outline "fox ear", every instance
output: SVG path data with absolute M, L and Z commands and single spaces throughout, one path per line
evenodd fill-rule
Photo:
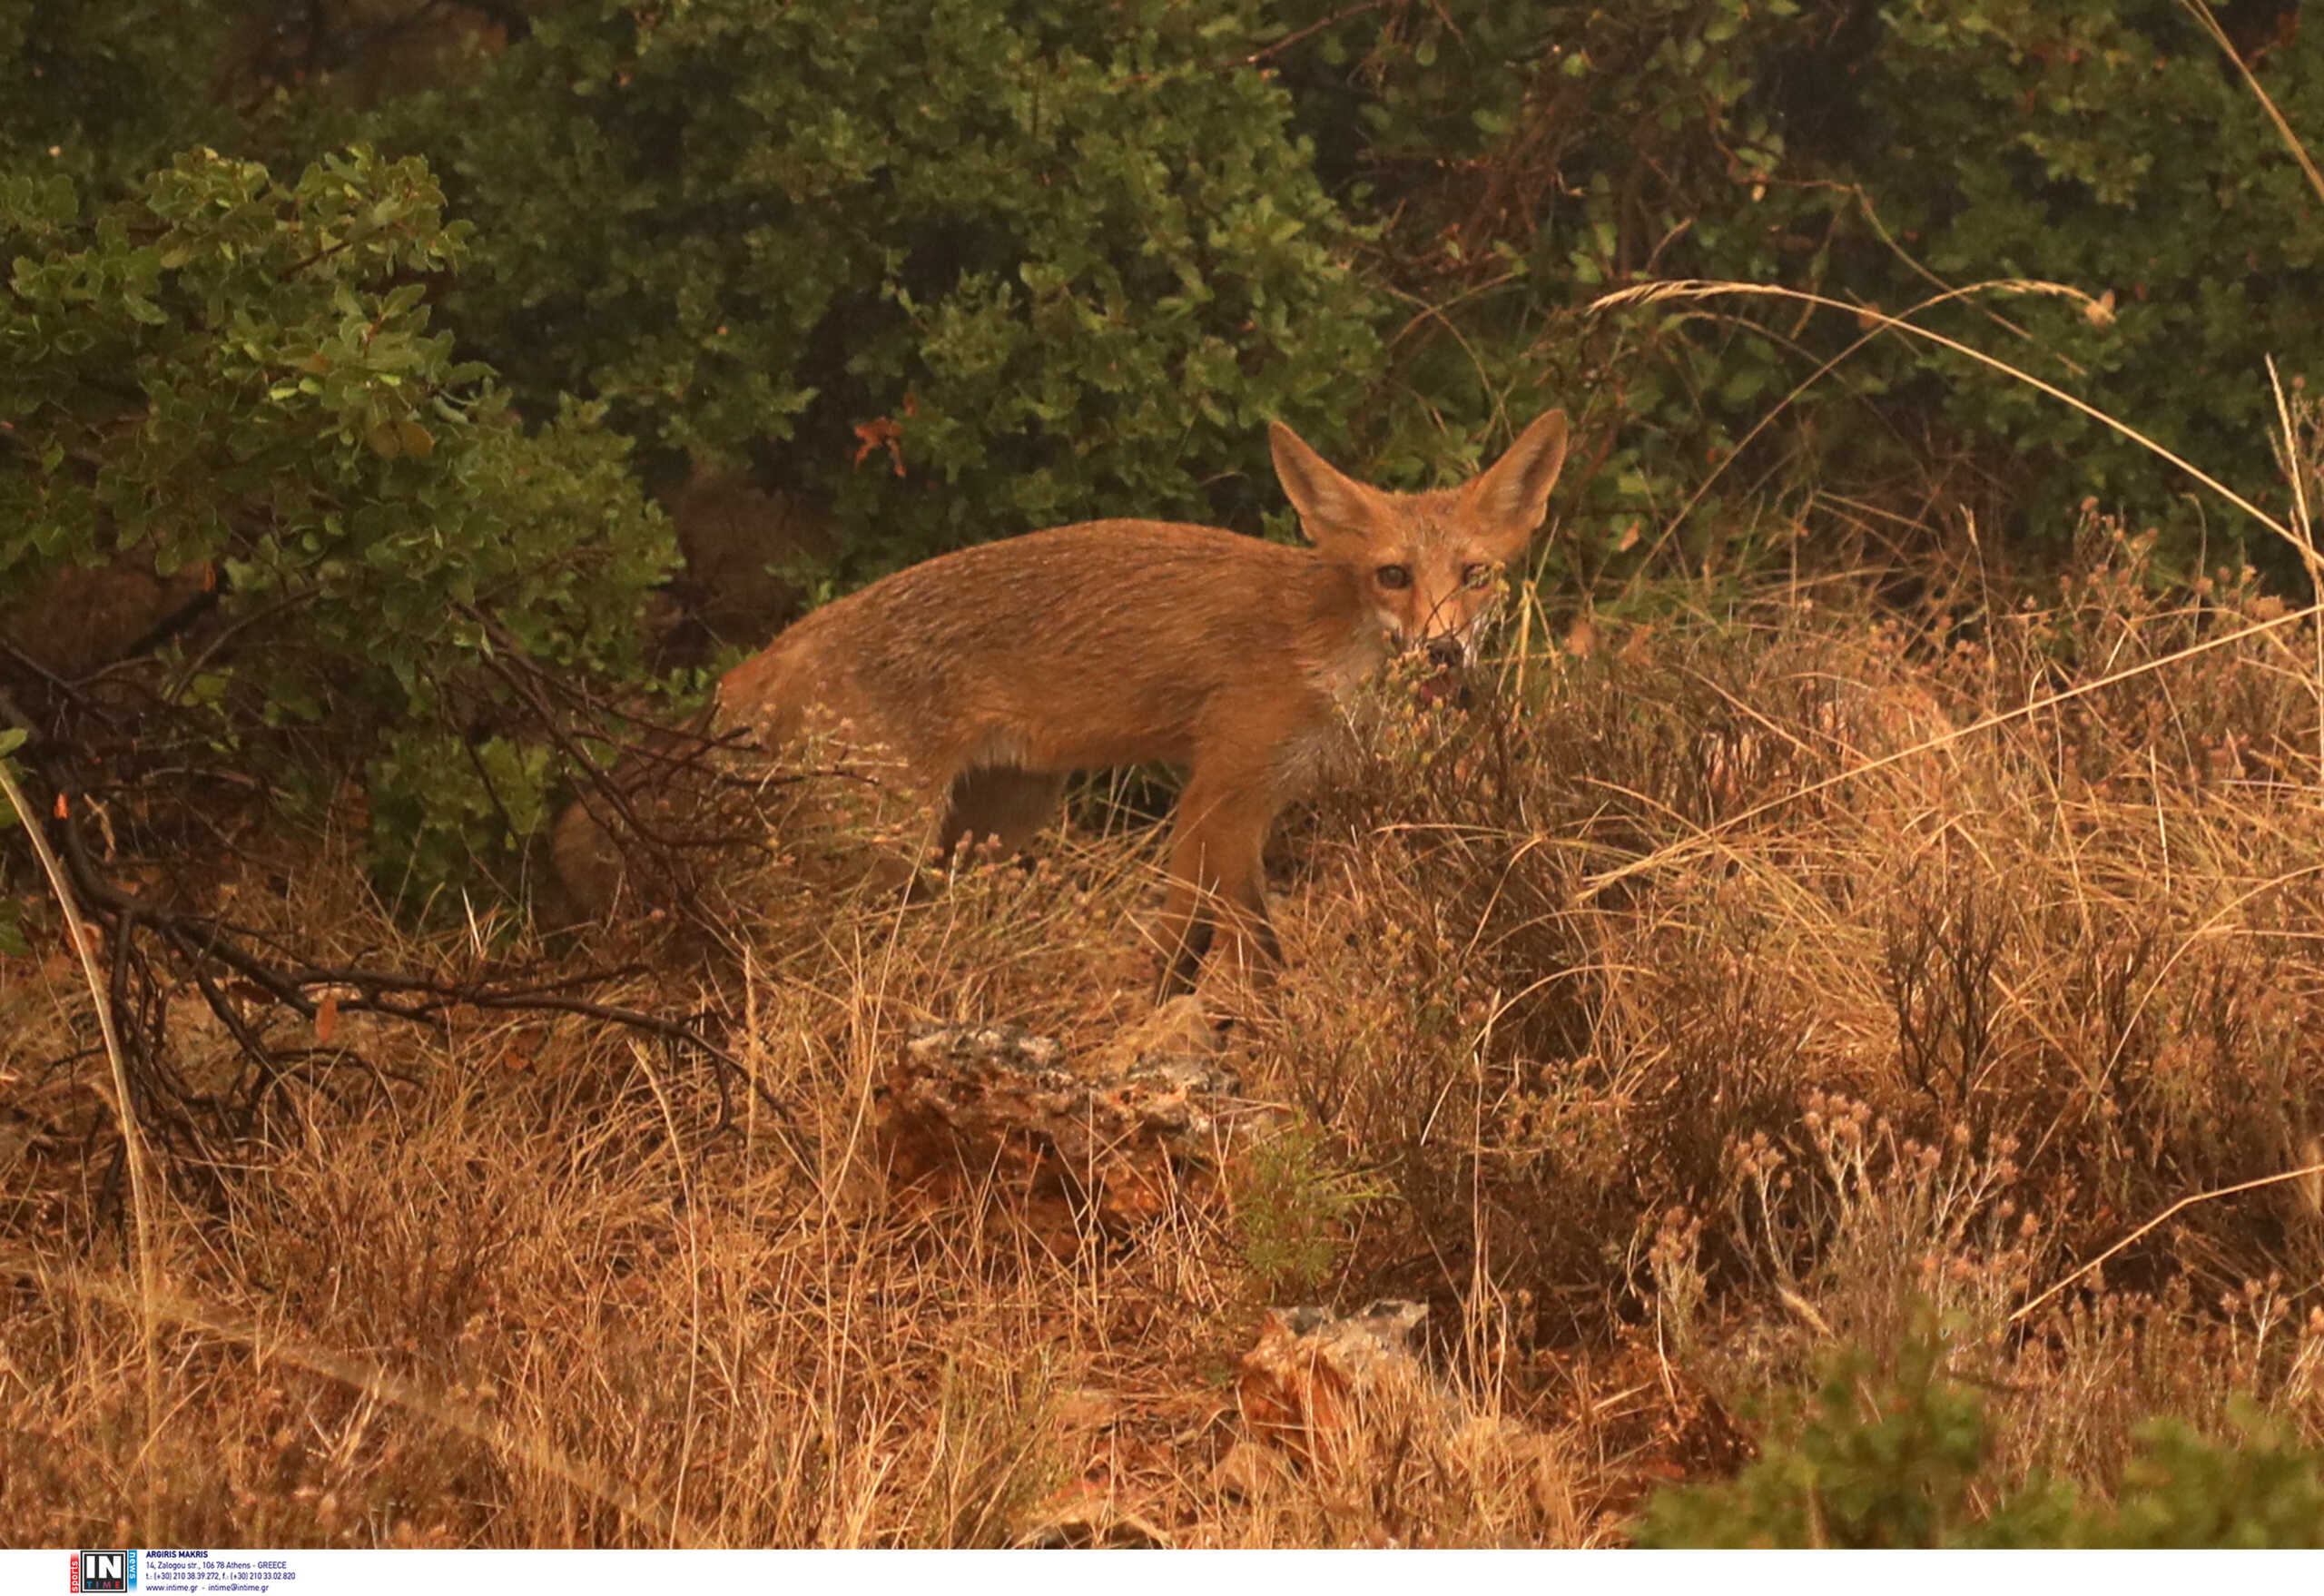
M 1354 480 L 1327 463 L 1287 425 L 1278 421 L 1270 424 L 1271 450 L 1277 477 L 1310 541 L 1319 544 L 1345 539 L 1370 540 L 1377 526 L 1378 491 Z
M 1567 419 L 1562 409 L 1555 409 L 1535 419 L 1500 459 L 1470 484 L 1465 491 L 1472 512 L 1515 549 L 1521 549 L 1544 520 L 1549 497 L 1565 462 L 1568 437 Z

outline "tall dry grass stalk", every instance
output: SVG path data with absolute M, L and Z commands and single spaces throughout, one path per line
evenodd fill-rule
M 2241 494 L 2130 424 L 2013 363 L 1914 322 L 1909 316 L 1960 295 L 1984 292 L 2068 298 L 2082 303 L 2087 315 L 2103 313 L 2099 301 L 2067 285 L 2036 280 L 1994 280 L 1939 294 L 1903 315 L 1777 285 L 1728 281 L 1683 280 L 1647 282 L 1601 296 L 1589 306 L 1592 311 L 1669 302 L 1726 298 L 1768 298 L 1847 314 L 1879 329 L 1940 347 L 2032 388 L 2096 421 L 2168 462 L 2278 536 L 2287 535 L 2283 525 Z M 1828 362 L 1807 379 L 1817 380 L 1837 362 Z
M 144 1483 L 140 1540 L 151 1543 L 156 1525 L 151 1457 L 162 1423 L 161 1368 L 157 1340 L 158 1306 L 162 1285 L 156 1248 L 153 1203 L 147 1188 L 148 1161 L 108 990 L 94 960 L 100 934 L 84 915 L 43 826 L 44 818 L 29 804 L 5 757 L 0 757 L 0 787 L 31 843 L 59 910 L 67 941 L 74 951 L 95 1015 L 111 1074 L 112 1100 L 130 1192 L 144 1397 L 145 1443 L 140 1453 L 140 1474 Z
M 2198 0 L 2181 0 L 2181 7 L 2192 18 L 2233 64 L 2244 84 L 2262 108 L 2319 200 L 2324 200 L 2324 174 L 2272 98 L 2266 90 L 2241 52 L 2237 48 L 2211 8 Z
M 2319 554 L 2309 497 L 2309 484 L 2318 469 L 2303 442 L 2272 355 L 2267 363 L 2280 428 L 2278 458 L 2292 491 L 2293 521 L 2283 534 L 2309 579 L 2311 592 L 2324 596 L 2324 554 Z M 2324 626 L 2313 629 L 2313 659 L 2319 771 L 2324 771 Z M 2324 784 L 2319 785 L 2319 803 L 2324 803 Z

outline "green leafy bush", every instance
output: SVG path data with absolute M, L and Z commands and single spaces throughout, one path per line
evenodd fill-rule
M 2253 1404 L 2238 1404 L 2230 1411 L 2236 1434 L 2226 1442 L 2211 1442 L 2175 1420 L 2151 1421 L 2142 1431 L 2143 1452 L 2132 1464 L 2113 1515 L 2099 1522 L 2089 1543 L 2137 1548 L 2316 1548 L 2324 1545 L 2324 1455 L 2290 1441 L 2281 1425 Z
M 0 0 L 0 78 L 9 88 L 0 98 L 0 164 L 24 173 L 70 177 L 91 192 L 114 198 L 182 147 L 220 141 L 232 125 L 232 115 L 212 93 L 216 64 L 233 22 L 226 7 L 186 5 L 178 0 L 102 0 L 90 4 L 57 5 L 45 0 Z
M 985 537 L 1106 514 L 1212 517 L 1246 512 L 1265 476 L 1264 421 L 1287 417 L 1330 438 L 1377 367 L 1374 304 L 1344 261 L 1346 229 L 1286 128 L 1286 97 L 1237 58 L 1249 50 L 1256 5 L 1145 0 L 1092 7 L 967 0 L 702 1 L 682 7 L 590 0 L 546 15 L 469 87 L 391 106 L 381 138 L 429 154 L 484 241 L 448 304 L 466 340 L 535 401 L 565 389 L 602 399 L 617 425 L 665 449 L 726 459 L 753 454 L 767 478 L 832 507 L 863 565 L 889 564 Z
M 1793 429 L 1763 441 L 1741 471 L 1725 471 L 1748 430 L 1807 369 L 1794 307 L 1773 318 L 1698 306 L 1687 313 L 1589 311 L 1599 295 L 1652 276 L 1797 281 L 1807 258 L 1789 236 L 1792 218 L 1829 205 L 1820 192 L 1790 183 L 1789 128 L 1770 82 L 1829 33 L 1828 21 L 1785 0 L 1649 0 L 1621 7 L 1487 0 L 1346 9 L 1313 0 L 1286 8 L 1282 64 L 1301 128 L 1314 139 L 1344 206 L 1380 230 L 1366 262 L 1406 306 L 1383 397 L 1382 475 L 1416 486 L 1433 476 L 1444 437 L 1478 438 L 1498 416 L 1522 417 L 1555 402 L 1578 409 L 1586 439 L 1559 497 L 1566 524 L 1612 530 L 1581 549 L 1552 545 L 1552 559 L 1579 558 L 1593 576 L 1620 545 L 1637 561 L 1664 547 L 1655 536 L 1701 490 L 1680 532 L 1691 555 L 1752 537 L 1754 519 L 1814 478 Z M 1827 433 L 1851 424 L 1845 406 L 1816 421 Z
M 1856 79 L 1857 134 L 1846 155 L 1896 248 L 1854 222 L 1831 264 L 1832 281 L 1895 308 L 1927 296 L 1915 265 L 1953 284 L 2013 275 L 2057 280 L 2106 299 L 2111 316 L 2054 300 L 2020 300 L 1989 309 L 1952 305 L 1927 320 L 2119 417 L 2250 494 L 2280 498 L 2270 443 L 2275 415 L 2265 364 L 2272 354 L 2290 378 L 2324 378 L 2310 307 L 2324 286 L 2324 233 L 2317 226 L 2318 198 L 2261 102 L 2186 5 L 2110 0 L 1981 0 L 1969 4 L 1913 2 L 1883 7 L 1883 27 Z M 1992 464 L 2013 453 L 2023 463 L 2005 471 L 2014 510 L 2036 526 L 2068 527 L 2068 506 L 2088 494 L 2136 517 L 2192 533 L 2221 513 L 2181 502 L 2189 479 L 2137 445 L 2032 389 L 1925 350 L 1884 357 L 1901 399 L 1984 447 Z M 2221 12 L 2294 131 L 2311 138 L 2324 129 L 2324 39 L 2294 28 L 2276 37 L 2270 6 Z
M 2253 1405 L 2231 1409 L 2234 1436 L 2209 1441 L 2175 1419 L 2151 1419 L 2140 1432 L 2140 1448 L 2111 1504 L 2090 1502 L 2070 1483 L 2036 1477 L 2019 1484 L 1994 1479 L 1989 1472 L 1991 1424 L 1983 1398 L 1945 1372 L 1946 1342 L 1926 1325 L 1904 1345 L 1893 1374 L 1881 1379 L 1862 1352 L 1846 1350 L 1833 1357 L 1811 1414 L 1793 1438 L 1771 1443 L 1736 1479 L 1719 1484 L 1664 1488 L 1650 1500 L 1640 1528 L 1640 1543 L 1659 1547 L 1981 1547 L 2307 1548 L 2324 1546 L 2324 1453 L 2301 1447 Z
M 528 432 L 485 368 L 454 362 L 449 336 L 429 329 L 428 286 L 459 267 L 468 245 L 424 165 L 357 150 L 320 161 L 293 183 L 205 151 L 184 155 L 125 201 L 88 208 L 68 178 L 0 178 L 0 258 L 11 261 L 0 329 L 0 587 L 28 594 L 60 569 L 130 557 L 165 571 L 200 570 L 219 596 L 217 613 L 162 653 L 152 685 L 162 706 L 199 711 L 212 740 L 281 789 L 370 761 L 373 814 L 395 875 L 434 883 L 506 854 L 539 814 L 550 774 L 538 720 L 499 665 L 511 655 L 611 676 L 636 672 L 639 601 L 671 562 L 667 528 L 634 488 L 623 441 L 575 405 Z
M 1420 403 L 1423 429 L 1447 416 L 1467 425 L 1543 383 L 1587 401 L 1611 452 L 1573 482 L 1592 515 L 1651 534 L 1671 520 L 1699 548 L 1751 537 L 1755 511 L 1778 529 L 1798 510 L 1862 529 L 1965 504 L 1994 530 L 2058 541 L 2083 497 L 2177 533 L 2176 550 L 2250 532 L 2216 504 L 2194 503 L 2187 477 L 2099 422 L 1987 367 L 1796 300 L 1728 299 L 1593 315 L 1591 300 L 1641 279 L 1700 278 L 1772 285 L 1901 314 L 1956 288 L 2007 278 L 2056 281 L 2095 300 L 1983 294 L 1917 310 L 1915 320 L 2008 361 L 2133 425 L 2251 496 L 2274 490 L 2268 355 L 2292 379 L 2323 377 L 2309 308 L 2324 290 L 2316 195 L 2264 106 L 2190 6 L 2156 0 L 1984 0 L 1857 5 L 1847 0 L 1654 0 L 1627 7 L 1479 0 L 1345 8 L 1308 0 L 1285 11 L 1285 80 L 1350 213 L 1386 221 L 1378 272 L 1433 312 L 1415 315 L 1394 340 L 1392 385 Z M 2299 135 L 2324 131 L 2324 36 L 2272 4 L 2219 10 L 2232 44 Z M 1748 448 L 1745 435 L 1827 360 L 1841 360 Z

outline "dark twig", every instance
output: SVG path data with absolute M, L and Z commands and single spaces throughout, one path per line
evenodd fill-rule
M 312 1049 L 288 1052 L 271 1046 L 219 978 L 221 970 L 237 978 L 270 1003 L 313 1022 L 326 998 L 342 1013 L 369 1012 L 447 1030 L 455 1010 L 568 1014 L 621 1026 L 698 1055 L 712 1065 L 720 1097 L 719 1131 L 732 1125 L 731 1080 L 738 1079 L 777 1117 L 783 1146 L 803 1171 L 812 1173 L 794 1112 L 737 1057 L 708 1034 L 703 1016 L 672 1018 L 576 994 L 634 972 L 616 969 L 527 982 L 463 981 L 405 970 L 323 964 L 300 959 L 266 933 L 148 901 L 124 890 L 98 866 L 81 827 L 75 784 L 54 744 L 28 762 L 63 803 L 37 818 L 59 840 L 59 859 L 87 911 L 113 941 L 113 971 L 103 1000 L 133 1040 L 127 1050 L 142 1078 L 140 1096 L 165 1095 L 181 1107 L 194 1100 L 171 1086 L 156 1036 L 162 1010 L 140 1003 L 136 989 L 155 987 L 133 946 L 145 934 L 156 939 L 190 980 L 256 1073 L 249 1088 L 233 1094 L 246 1109 L 254 1109 L 283 1084 L 285 1059 L 314 1062 Z M 216 1162 L 197 1126 L 180 1111 L 171 1129 L 205 1162 Z M 245 1112 L 231 1121 L 239 1135 L 251 1128 Z M 0 698 L 0 719 L 23 719 Z

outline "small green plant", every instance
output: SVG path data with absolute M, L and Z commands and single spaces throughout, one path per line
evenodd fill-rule
M 2213 1443 L 2176 1419 L 2152 1420 L 2142 1429 L 2142 1452 L 2130 1466 L 2115 1512 L 2088 1543 L 2130 1548 L 2314 1548 L 2324 1545 L 2324 1453 L 2300 1446 L 2280 1424 L 2246 1398 L 2229 1404 L 2233 1438 Z
M 1013 1545 L 1033 1509 L 1064 1485 L 1070 1471 L 1056 1444 L 1056 1391 L 1047 1363 L 1035 1358 L 1011 1366 L 986 1367 L 955 1358 L 946 1361 L 940 1376 L 929 1469 L 918 1521 L 901 1544 L 991 1550 Z
M 1384 1194 L 1375 1183 L 1336 1164 L 1321 1131 L 1303 1119 L 1290 1125 L 1254 1148 L 1234 1175 L 1235 1224 L 1244 1264 L 1270 1301 L 1312 1295 L 1325 1284 L 1336 1269 L 1347 1240 L 1347 1223 L 1364 1206 Z
M 2044 1547 L 2299 1548 L 2324 1545 L 2324 1453 L 2301 1447 L 2251 1404 L 2230 1408 L 2231 1438 L 2211 1441 L 2176 1419 L 2151 1419 L 2139 1433 L 2140 1448 L 2112 1502 L 2091 1502 L 2077 1483 L 2037 1474 L 2019 1483 L 1991 1477 L 1991 1420 L 1979 1393 L 1945 1371 L 1946 1337 L 1925 1318 L 1901 1349 L 1894 1374 L 1880 1379 L 1861 1349 L 1847 1348 L 1832 1356 L 1811 1413 L 1794 1438 L 1768 1443 L 1759 1458 L 1732 1480 L 1711 1485 L 1665 1488 L 1649 1501 L 1638 1534 L 1650 1547 L 2030 1548 Z

